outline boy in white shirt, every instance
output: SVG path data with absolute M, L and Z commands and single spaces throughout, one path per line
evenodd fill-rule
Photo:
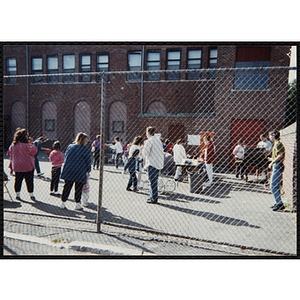
M 236 165 L 236 178 L 240 177 L 239 176 L 240 174 L 242 180 L 244 176 L 244 167 L 243 163 L 244 153 L 244 141 L 245 140 L 241 139 L 238 141 L 238 145 L 234 148 L 233 153 L 235 155 Z
M 186 159 L 186 152 L 184 148 L 185 140 L 183 139 L 179 139 L 173 148 L 174 158 L 175 163 L 177 166 L 175 175 L 174 180 L 177 181 L 182 174 L 182 167 L 178 165 L 181 164 L 183 159 Z
M 115 145 L 110 144 L 109 146 L 113 149 L 117 150 L 116 151 L 115 160 L 115 165 L 118 170 L 118 162 L 119 160 L 122 156 L 123 152 L 123 148 L 121 142 L 120 144 L 120 140 L 119 137 L 115 137 Z

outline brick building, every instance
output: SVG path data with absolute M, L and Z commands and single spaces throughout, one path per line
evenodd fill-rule
M 190 135 L 199 135 L 203 132 L 213 132 L 217 146 L 218 164 L 227 163 L 233 147 L 239 138 L 246 136 L 250 145 L 256 143 L 257 136 L 272 129 L 284 129 L 286 92 L 288 88 L 288 71 L 253 71 L 250 75 L 260 80 L 248 82 L 245 74 L 237 72 L 211 71 L 216 68 L 275 67 L 289 66 L 289 56 L 290 46 L 280 45 L 261 46 L 206 44 L 137 44 L 123 43 L 125 44 L 20 45 L 22 44 L 4 46 L 4 75 L 35 75 L 35 77 L 4 78 L 4 130 L 5 148 L 10 145 L 16 127 L 27 127 L 33 137 L 44 135 L 52 141 L 59 138 L 64 148 L 71 142 L 79 131 L 85 131 L 91 140 L 99 133 L 100 125 L 101 75 L 89 72 L 109 72 L 105 80 L 105 117 L 105 139 L 112 142 L 114 136 L 118 135 L 125 141 L 131 141 L 136 134 L 143 134 L 147 125 L 156 125 L 163 137 L 169 137 L 173 143 L 178 137 Z M 210 70 L 211 72 L 147 73 L 127 74 L 123 71 L 164 70 L 187 70 Z M 54 76 L 63 73 L 74 74 L 69 76 Z

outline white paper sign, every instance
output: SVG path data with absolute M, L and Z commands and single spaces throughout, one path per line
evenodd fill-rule
M 188 139 L 187 144 L 189 145 L 193 145 L 200 146 L 200 135 L 188 135 Z

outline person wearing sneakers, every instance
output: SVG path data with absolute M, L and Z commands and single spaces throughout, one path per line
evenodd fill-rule
M 61 176 L 61 178 L 65 180 L 65 183 L 63 188 L 61 209 L 67 208 L 65 205 L 73 185 L 75 182 L 75 210 L 83 210 L 83 209 L 80 203 L 81 201 L 82 191 L 83 187 L 87 180 L 87 173 L 91 172 L 92 158 L 90 150 L 86 146 L 88 142 L 88 137 L 85 133 L 81 132 L 77 135 L 75 142 L 69 145 L 65 153 L 65 162 Z
M 162 143 L 159 138 L 154 136 L 155 132 L 155 127 L 149 126 L 146 130 L 147 139 L 145 143 L 143 153 L 145 157 L 145 164 L 144 168 L 147 170 L 150 186 L 150 196 L 146 203 L 152 204 L 156 204 L 158 201 L 158 182 L 159 172 L 164 166 L 164 155 Z
M 136 173 L 138 161 L 137 158 L 140 152 L 139 148 L 133 151 L 133 152 L 126 163 L 124 167 L 124 174 L 128 168 L 130 175 L 126 190 L 129 191 L 133 191 L 129 188 L 131 188 L 132 185 L 134 193 L 138 191 L 137 186 L 137 180 Z
M 15 173 L 15 180 L 14 187 L 16 194 L 16 200 L 21 200 L 20 195 L 21 188 L 23 179 L 25 178 L 28 193 L 29 193 L 31 200 L 36 200 L 33 193 L 34 189 L 34 184 L 33 175 L 35 167 L 34 159 L 34 155 L 36 154 L 38 150 L 36 146 L 29 143 L 28 138 L 27 129 L 20 129 L 15 133 L 13 142 L 8 151 L 8 155 L 12 157 L 12 169 Z
M 285 148 L 280 139 L 280 132 L 276 131 L 269 132 L 269 137 L 270 141 L 274 143 L 272 150 L 272 158 L 270 158 L 271 162 L 269 165 L 269 169 L 272 169 L 271 183 L 270 186 L 272 194 L 275 200 L 275 204 L 271 207 L 273 211 L 285 210 L 285 207 L 281 198 L 281 194 L 282 180 L 284 168 L 284 164 L 283 164 L 285 157 Z
M 58 195 L 58 191 L 59 179 L 60 177 L 62 164 L 64 163 L 64 156 L 62 152 L 60 152 L 60 143 L 59 141 L 55 141 L 53 145 L 53 152 L 52 150 L 49 156 L 50 162 L 52 163 L 51 176 L 50 191 L 50 195 L 54 196 Z

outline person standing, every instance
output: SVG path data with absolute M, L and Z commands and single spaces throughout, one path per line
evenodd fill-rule
M 179 139 L 176 143 L 173 148 L 174 156 L 174 160 L 176 165 L 176 171 L 174 179 L 176 182 L 182 174 L 182 167 L 179 165 L 182 164 L 182 159 L 186 159 L 186 152 L 184 148 L 185 142 L 185 140 L 183 139 Z
M 128 191 L 132 191 L 130 188 L 133 186 L 133 190 L 134 192 L 138 192 L 137 185 L 136 168 L 138 163 L 137 159 L 137 155 L 138 157 L 140 151 L 137 149 L 133 151 L 129 158 L 124 167 L 124 173 L 128 168 L 130 175 L 129 180 L 126 189 Z
M 61 177 L 65 182 L 63 189 L 61 209 L 65 209 L 66 205 L 65 204 L 67 200 L 73 185 L 75 182 L 75 210 L 84 210 L 80 204 L 82 194 L 82 190 L 84 185 L 87 181 L 87 173 L 91 172 L 91 167 L 92 159 L 90 150 L 86 147 L 88 140 L 88 138 L 86 134 L 82 132 L 78 133 L 78 134 L 74 143 L 69 145 L 65 153 L 65 162 Z
M 60 150 L 60 143 L 61 142 L 57 141 L 53 143 L 53 152 L 52 150 L 49 156 L 50 161 L 52 164 L 51 174 L 50 193 L 53 196 L 58 195 L 58 191 L 59 179 L 60 177 L 62 164 L 64 163 L 64 156 L 62 152 Z
M 211 135 L 208 135 L 204 137 L 204 142 L 206 146 L 205 145 L 204 154 L 204 159 L 206 171 L 209 179 L 209 181 L 204 183 L 203 186 L 203 190 L 212 185 L 213 181 L 213 164 L 214 164 L 216 159 L 215 156 L 215 146 L 210 136 Z
M 155 127 L 150 126 L 146 128 L 146 133 L 147 139 L 145 143 L 143 153 L 146 160 L 145 165 L 145 169 L 147 169 L 150 186 L 150 197 L 147 203 L 154 204 L 158 203 L 158 181 L 159 171 L 163 168 L 164 164 L 164 159 L 163 148 L 162 144 L 160 140 L 154 136 L 155 131 Z
M 123 152 L 123 147 L 120 141 L 119 137 L 115 137 L 115 145 L 110 144 L 109 146 L 116 151 L 115 158 L 115 164 L 117 170 L 118 168 L 119 160 L 122 156 Z
M 260 142 L 257 144 L 257 148 L 261 148 L 265 150 L 264 151 L 265 159 L 259 163 L 256 167 L 256 177 L 257 181 L 259 179 L 259 175 L 261 172 L 262 169 L 265 174 L 266 179 L 268 178 L 267 173 L 265 169 L 267 167 L 268 163 L 268 156 L 269 158 L 272 152 L 272 148 L 273 144 L 268 140 L 266 134 L 262 134 L 261 136 L 260 134 Z
M 35 161 L 35 168 L 38 176 L 40 176 L 44 174 L 44 173 L 41 172 L 40 168 L 38 155 L 40 150 L 50 150 L 47 148 L 43 148 L 42 145 L 47 140 L 42 136 L 36 140 L 32 143 L 37 147 L 38 150 L 35 156 L 34 155 Z
M 240 174 L 242 180 L 244 177 L 244 166 L 243 162 L 244 156 L 244 141 L 245 140 L 241 139 L 238 141 L 238 145 L 234 148 L 233 153 L 235 156 L 236 174 L 236 178 L 240 178 L 239 177 Z
M 276 131 L 269 132 L 269 137 L 270 141 L 274 143 L 272 150 L 272 154 L 271 163 L 269 164 L 269 168 L 272 169 L 271 183 L 270 186 L 272 194 L 275 200 L 275 204 L 271 207 L 273 211 L 283 210 L 285 208 L 283 203 L 281 199 L 281 195 L 282 179 L 284 168 L 284 164 L 283 164 L 285 157 L 285 148 L 280 139 L 280 132 Z
M 100 151 L 100 135 L 97 135 L 95 140 L 93 142 L 91 146 L 93 150 L 93 158 L 94 156 L 93 168 L 95 171 L 95 168 L 99 169 L 99 165 Z
M 134 139 L 129 151 L 129 155 L 130 157 L 135 150 L 139 150 L 139 153 L 137 157 L 137 170 L 138 174 L 137 179 L 137 184 L 139 188 L 142 174 L 142 170 L 143 158 L 142 151 L 141 147 L 143 143 L 143 137 L 139 136 L 136 136 Z
M 36 146 L 29 143 L 28 138 L 27 129 L 20 129 L 15 133 L 13 142 L 8 151 L 8 155 L 11 156 L 12 165 L 12 169 L 15 173 L 15 178 L 14 189 L 16 193 L 16 200 L 21 200 L 20 195 L 21 188 L 23 179 L 25 179 L 27 190 L 30 196 L 31 200 L 35 200 L 34 193 L 34 185 L 33 176 L 35 167 L 34 156 L 38 150 Z

